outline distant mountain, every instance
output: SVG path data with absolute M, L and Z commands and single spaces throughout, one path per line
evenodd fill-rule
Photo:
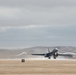
M 44 53 L 48 52 L 48 47 L 51 52 L 54 48 L 58 48 L 59 52 L 63 52 L 61 53 L 66 52 L 72 52 L 76 53 L 76 47 L 68 46 L 61 46 L 49 47 L 37 46 L 38 47 L 33 47 L 29 48 L 25 49 L 27 48 L 23 49 L 22 50 L 22 51 L 26 51 L 28 54 L 33 53 Z
M 16 49 L 11 50 L 9 49 L 0 49 L 0 59 L 8 59 L 21 58 L 30 58 L 35 57 L 37 56 L 33 56 L 30 54 L 35 53 L 47 53 L 48 51 L 48 47 L 51 52 L 54 48 L 58 48 L 59 52 L 60 53 L 64 53 L 69 52 L 76 53 L 76 47 L 68 46 L 60 46 L 50 47 L 40 46 L 36 46 L 38 47 L 33 47 L 29 48 L 19 49 L 20 50 Z

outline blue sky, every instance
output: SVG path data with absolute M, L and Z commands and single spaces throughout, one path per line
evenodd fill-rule
M 20 48 L 36 46 L 76 46 L 75 43 L 76 45 L 76 34 L 75 36 L 76 32 L 76 28 L 75 30 L 76 26 L 74 25 L 59 26 L 55 26 L 45 25 L 46 26 L 42 25 L 37 26 L 39 25 L 30 25 L 32 26 L 27 26 L 13 27 L 7 27 L 6 29 L 6 27 L 2 30 L 0 32 L 0 47 L 3 48 L 3 47 L 8 48 Z
M 37 46 L 76 46 L 76 15 L 76 0 L 0 0 L 0 48 L 19 48 Z

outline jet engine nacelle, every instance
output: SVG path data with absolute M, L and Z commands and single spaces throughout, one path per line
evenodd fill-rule
M 55 56 L 58 57 L 58 53 L 55 53 Z
M 55 53 L 53 56 L 53 57 L 55 60 L 57 56 L 58 58 L 58 53 Z

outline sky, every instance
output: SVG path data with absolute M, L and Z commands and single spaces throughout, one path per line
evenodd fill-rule
M 0 0 L 0 48 L 22 48 L 38 46 L 76 46 L 76 0 Z

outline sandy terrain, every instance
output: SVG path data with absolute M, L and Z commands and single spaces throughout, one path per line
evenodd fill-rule
M 76 75 L 76 60 L 27 60 L 23 63 L 19 60 L 0 60 L 0 75 Z

